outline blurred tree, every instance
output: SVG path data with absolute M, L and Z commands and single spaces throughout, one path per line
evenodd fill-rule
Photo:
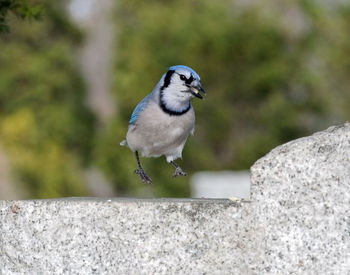
M 31 4 L 26 0 L 0 0 L 0 33 L 3 32 L 9 31 L 9 27 L 7 21 L 7 16 L 9 12 L 11 12 L 18 17 L 22 18 L 23 19 L 37 19 L 41 18 L 43 11 L 42 6 L 37 4 Z
M 45 4 L 45 18 L 38 22 L 12 21 L 10 17 L 11 32 L 0 34 L 0 59 L 0 140 L 7 151 L 14 166 L 14 172 L 18 178 L 28 190 L 28 196 L 39 198 L 85 195 L 81 169 L 90 162 L 90 154 L 94 133 L 94 117 L 85 105 L 85 88 L 76 66 L 75 49 L 82 36 L 67 19 L 64 9 L 64 2 L 50 2 Z
M 82 170 L 93 161 L 98 163 L 112 181 L 119 195 L 184 197 L 189 195 L 188 178 L 171 179 L 173 169 L 163 158 L 142 160 L 145 168 L 154 181 L 153 187 L 143 185 L 133 171 L 137 167 L 134 155 L 126 148 L 119 146 L 119 141 L 124 140 L 131 112 L 139 101 L 151 91 L 169 66 L 177 64 L 188 65 L 197 71 L 208 94 L 205 101 L 192 100 L 197 116 L 196 133 L 185 146 L 182 167 L 191 174 L 199 170 L 248 169 L 253 162 L 277 145 L 349 119 L 350 115 L 350 39 L 347 33 L 350 26 L 350 5 L 345 3 L 324 5 L 315 0 L 285 1 L 248 1 L 173 0 L 169 1 L 149 0 L 119 0 L 115 13 L 118 45 L 113 71 L 115 96 L 118 100 L 119 112 L 107 128 L 100 132 L 95 141 L 95 118 L 85 105 L 86 96 L 84 84 L 76 67 L 75 50 L 83 36 L 66 17 L 64 7 L 66 1 L 15 0 L 11 1 L 0 0 L 0 142 L 7 152 L 13 165 L 15 174 L 28 191 L 28 196 L 40 198 L 85 195 Z M 45 16 L 41 22 L 15 20 L 15 16 L 8 15 L 9 11 L 23 18 L 36 18 L 40 7 L 45 8 Z M 12 32 L 4 32 L 10 25 Z
M 329 41 L 325 38 L 340 26 L 326 19 L 330 11 L 315 1 L 275 1 L 273 5 L 267 1 L 244 4 L 232 1 L 188 0 L 158 1 L 153 0 L 143 1 L 119 1 L 115 17 L 118 31 L 118 40 L 114 82 L 115 94 L 118 99 L 120 112 L 105 134 L 101 135 L 97 151 L 98 161 L 121 193 L 137 195 L 144 192 L 145 188 L 133 171 L 137 165 L 133 155 L 127 148 L 119 147 L 119 143 L 125 136 L 131 112 L 138 102 L 149 93 L 169 66 L 179 64 L 188 65 L 197 71 L 207 92 L 207 99 L 201 102 L 193 101 L 197 116 L 195 138 L 191 137 L 183 152 L 184 158 L 182 167 L 190 173 L 199 170 L 248 169 L 255 161 L 277 145 L 324 128 L 333 123 L 342 122 L 350 112 L 344 104 L 335 116 L 336 101 L 329 100 L 329 93 L 332 89 L 330 76 L 334 75 L 327 66 L 330 59 L 335 60 L 334 54 L 329 54 Z M 154 182 L 152 193 L 157 196 L 189 196 L 188 178 L 171 179 L 172 167 L 162 159 L 143 159 L 144 165 Z M 348 94 L 343 93 L 343 99 L 349 101 L 348 72 L 342 71 L 344 76 L 339 84 Z M 349 49 L 346 28 L 342 28 L 337 41 L 344 40 L 343 49 Z M 345 50 L 338 55 L 341 60 L 345 55 Z M 343 60 L 344 65 L 336 65 L 345 68 L 347 63 Z
M 332 109 L 333 120 L 339 120 L 345 119 L 350 122 L 350 38 L 347 34 L 350 28 L 350 5 L 343 3 L 335 8 L 332 12 L 327 13 L 327 17 L 319 24 L 319 30 L 323 33 L 328 46 L 324 48 L 322 54 L 325 59 L 324 70 L 325 71 L 324 76 L 329 82 L 329 87 L 326 92 L 328 100 L 332 104 L 329 104 Z

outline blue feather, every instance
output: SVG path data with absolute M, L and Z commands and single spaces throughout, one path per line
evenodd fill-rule
M 151 95 L 150 93 L 149 95 L 144 98 L 136 107 L 133 112 L 131 116 L 131 119 L 129 120 L 129 124 L 132 124 L 136 122 L 138 118 L 140 113 L 145 109 L 150 99 Z
M 169 70 L 171 70 L 182 69 L 180 68 L 185 69 L 186 69 L 190 71 L 196 79 L 200 80 L 200 78 L 198 74 L 192 69 L 190 67 L 183 65 L 176 65 L 169 68 Z

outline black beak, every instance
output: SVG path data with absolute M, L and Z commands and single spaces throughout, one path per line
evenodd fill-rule
M 197 86 L 191 86 L 190 89 L 191 93 L 196 97 L 200 99 L 203 99 L 203 96 L 199 93 L 205 94 L 206 94 L 206 93 L 203 88 L 199 85 Z

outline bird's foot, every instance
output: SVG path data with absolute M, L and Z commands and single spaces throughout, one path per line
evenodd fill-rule
M 139 168 L 135 170 L 134 173 L 138 175 L 139 175 L 140 179 L 142 180 L 142 182 L 149 184 L 153 183 L 152 182 L 151 178 L 150 178 L 142 168 Z
M 188 176 L 187 175 L 180 167 L 176 167 L 175 171 L 173 175 L 173 179 L 174 178 L 180 175 L 184 176 Z

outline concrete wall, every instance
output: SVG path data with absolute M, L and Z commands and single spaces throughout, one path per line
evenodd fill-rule
M 158 199 L 150 200 L 128 199 L 68 199 L 0 202 L 0 274 L 231 274 L 350 274 L 350 125 L 346 124 L 279 146 L 255 163 L 251 170 L 252 195 L 249 200 L 179 199 Z

